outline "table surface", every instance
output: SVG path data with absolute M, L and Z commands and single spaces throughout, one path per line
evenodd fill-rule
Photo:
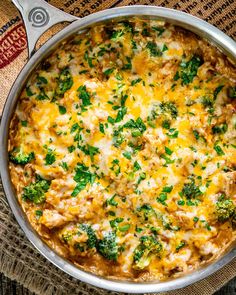
M 30 292 L 30 291 L 23 287 L 15 281 L 13 281 L 9 279 L 2 274 L 0 274 L 0 295 L 34 295 L 34 293 Z M 236 295 L 236 278 L 235 278 L 232 280 L 226 285 L 219 290 L 213 295 Z

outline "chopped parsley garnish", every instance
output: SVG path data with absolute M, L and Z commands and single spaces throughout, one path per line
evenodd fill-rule
M 122 69 L 125 70 L 131 70 L 132 69 L 132 65 L 131 58 L 130 57 L 126 57 L 127 63 L 125 64 L 124 65 Z
M 91 96 L 87 90 L 85 85 L 82 86 L 82 85 L 78 88 L 77 92 L 78 90 L 78 95 L 79 97 L 82 101 L 83 106 L 87 106 L 91 105 L 91 101 L 90 100 Z
M 89 155 L 92 161 L 94 161 L 94 156 L 99 153 L 99 148 L 97 147 L 92 146 L 88 144 L 84 146 L 78 145 L 77 147 L 87 155 Z
M 41 210 L 35 210 L 35 215 L 37 220 L 38 219 L 43 215 L 43 211 Z
M 53 164 L 56 160 L 56 157 L 54 151 L 50 150 L 49 149 L 47 155 L 46 153 L 45 161 L 45 165 L 49 165 Z
M 137 43 L 133 40 L 131 40 L 132 47 L 133 51 L 135 49 L 137 49 Z
M 94 66 L 92 62 L 92 59 L 89 55 L 87 50 L 84 55 L 84 58 L 87 62 L 90 68 L 93 68 Z
M 149 51 L 150 55 L 154 57 L 161 56 L 162 54 L 161 50 L 160 50 L 155 42 L 150 41 L 149 40 L 146 46 L 146 47 Z
M 174 128 L 169 129 L 169 132 L 165 134 L 168 136 L 168 137 L 173 139 L 178 137 L 179 131 Z
M 161 36 L 165 30 L 163 27 L 153 26 L 152 29 L 156 31 L 158 36 Z
M 99 131 L 104 134 L 105 134 L 104 124 L 100 123 L 99 124 Z
M 114 195 L 109 199 L 106 201 L 107 206 L 108 205 L 117 207 L 118 206 L 118 202 L 114 200 L 116 199 L 115 198 L 117 195 L 116 194 Z
M 80 128 L 79 124 L 78 123 L 74 123 L 71 128 L 70 133 L 74 133 L 76 130 Z
M 187 244 L 183 241 L 181 241 L 176 247 L 176 251 L 178 251 L 186 245 Z
M 133 171 L 135 172 L 141 169 L 141 167 L 137 161 L 136 162 L 135 160 L 134 164 L 133 168 L 134 166 Z
M 163 187 L 163 188 L 160 194 L 159 193 L 159 197 L 157 197 L 157 201 L 162 204 L 162 205 L 167 206 L 166 202 L 165 201 L 167 200 L 168 194 L 169 193 L 173 190 L 173 186 L 167 186 Z
M 119 110 L 117 114 L 117 116 L 115 120 L 116 124 L 117 123 L 123 120 L 124 117 L 127 112 L 127 108 L 123 106 L 122 106 Z
M 109 76 L 113 73 L 114 69 L 115 68 L 110 68 L 106 69 L 103 73 L 105 76 Z
M 58 97 L 63 97 L 64 93 L 72 87 L 73 83 L 73 79 L 70 71 L 69 68 L 65 67 L 60 73 L 59 77 L 57 81 L 58 85 L 56 89 L 56 95 L 60 96 Z
M 133 137 L 138 137 L 142 135 L 141 131 L 137 129 L 136 129 L 131 132 L 131 133 Z
M 115 118 L 114 120 L 111 116 L 108 116 L 107 121 L 112 124 L 116 123 L 115 122 Z
M 38 80 L 40 84 L 48 84 L 48 80 L 44 77 L 42 76 L 38 76 L 37 79 Z
M 67 110 L 66 109 L 64 106 L 59 105 L 58 107 L 59 109 L 60 114 L 62 114 L 62 115 L 66 113 Z
M 118 176 L 120 172 L 120 168 L 119 161 L 118 159 L 114 159 L 112 162 L 112 165 L 110 169 L 113 171 L 114 171 L 115 175 Z
M 215 152 L 216 150 L 217 155 L 221 156 L 225 155 L 224 151 L 222 149 L 219 145 L 215 145 L 214 148 Z
M 111 216 L 116 216 L 116 213 L 114 211 L 110 211 L 107 213 Z
M 193 219 L 193 220 L 195 223 L 198 222 L 199 219 L 196 215 Z
M 161 158 L 165 160 L 165 164 L 163 165 L 167 166 L 168 164 L 172 164 L 176 161 L 174 160 L 170 160 L 172 159 L 164 154 L 163 154 L 159 156 L 161 157 Z
M 196 140 L 198 140 L 200 137 L 199 132 L 197 130 L 193 130 L 193 134 Z
M 140 117 L 138 117 L 135 122 L 133 119 L 131 119 L 123 125 L 124 128 L 131 129 L 131 133 L 133 137 L 136 137 L 141 136 L 146 129 L 146 127 L 143 121 Z
M 131 81 L 131 86 L 133 86 L 140 82 L 141 81 L 143 80 L 140 78 L 136 79 Z
M 178 199 L 177 204 L 181 206 L 185 205 L 185 201 L 183 200 L 179 200 Z
M 117 73 L 115 76 L 115 77 L 118 81 L 122 81 L 123 79 L 123 78 L 120 73 Z
M 129 230 L 131 226 L 130 224 L 126 224 L 122 226 L 119 226 L 118 230 L 119 228 L 119 231 L 124 232 Z
M 69 146 L 68 149 L 69 153 L 72 153 L 76 148 L 76 147 L 72 145 L 73 146 Z
M 141 172 L 138 179 L 137 184 L 140 184 L 142 180 L 146 179 L 146 173 L 145 172 Z
M 49 98 L 47 94 L 48 93 L 46 93 L 44 88 L 40 87 L 40 93 L 36 96 L 36 100 L 42 101 L 43 100 L 48 100 Z
M 118 130 L 114 130 L 113 135 L 113 142 L 114 146 L 118 148 L 120 145 L 124 142 L 125 138 L 122 134 L 122 129 L 120 130 L 119 128 Z
M 162 192 L 170 193 L 173 189 L 173 188 L 172 184 L 171 186 L 167 186 L 163 187 Z
M 168 155 L 172 155 L 173 151 L 167 147 L 165 145 L 165 153 Z
M 162 50 L 162 52 L 169 50 L 168 49 L 167 45 L 165 44 L 164 43 Z
M 28 122 L 26 120 L 22 120 L 21 123 L 21 124 L 23 127 L 27 127 Z
M 136 231 L 137 233 L 141 233 L 143 230 L 143 229 L 136 226 L 135 232 Z
M 176 74 L 174 78 L 174 80 L 178 80 L 180 77 L 182 85 L 187 85 L 192 82 L 194 78 L 197 74 L 198 69 L 202 62 L 201 58 L 197 56 L 194 56 L 188 61 L 183 60 L 180 65 L 180 69 Z
M 34 95 L 29 86 L 26 87 L 26 92 L 27 96 L 31 97 L 32 96 Z
M 70 170 L 69 169 L 67 162 L 62 161 L 61 164 L 58 164 L 66 171 Z
M 75 173 L 76 171 L 74 178 L 73 178 L 77 184 L 73 191 L 71 195 L 72 197 L 76 197 L 79 193 L 80 192 L 86 187 L 88 183 L 92 184 L 95 181 L 96 175 L 92 174 L 85 165 L 78 163 L 75 169 Z
M 123 156 L 128 159 L 131 160 L 131 153 L 126 151 L 124 153 L 123 151 Z
M 158 196 L 157 201 L 166 206 L 167 205 L 165 201 L 167 200 L 167 193 L 162 193 L 164 192 L 160 193 L 159 198 Z

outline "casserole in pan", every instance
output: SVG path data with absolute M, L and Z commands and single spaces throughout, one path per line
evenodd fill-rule
M 213 27 L 186 14 L 163 8 L 138 6 L 119 8 L 98 13 L 76 21 L 56 35 L 36 52 L 18 77 L 10 93 L 4 110 L 1 128 L 1 174 L 9 203 L 18 221 L 31 241 L 48 259 L 68 273 L 89 283 L 108 289 L 129 292 L 155 292 L 183 287 L 210 274 L 234 257 L 233 245 L 235 237 L 235 101 L 235 45 L 233 41 Z M 206 41 L 183 29 L 187 28 L 217 45 L 224 55 Z M 44 9 L 49 17 L 50 6 L 46 5 Z

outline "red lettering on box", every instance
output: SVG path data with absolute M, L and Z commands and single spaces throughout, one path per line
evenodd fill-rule
M 14 27 L 5 34 L 0 40 L 0 69 L 6 66 L 12 62 L 26 47 L 27 49 L 27 42 L 25 30 L 23 23 L 19 23 L 18 25 Z

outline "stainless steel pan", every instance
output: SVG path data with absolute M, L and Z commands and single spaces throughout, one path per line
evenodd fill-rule
M 123 281 L 106 279 L 84 271 L 75 266 L 58 255 L 44 243 L 33 229 L 28 221 L 17 200 L 10 178 L 8 166 L 8 154 L 7 150 L 9 125 L 13 113 L 19 96 L 27 80 L 35 69 L 41 62 L 45 58 L 57 47 L 59 43 L 73 35 L 79 33 L 88 27 L 107 21 L 128 18 L 133 16 L 163 20 L 177 25 L 189 30 L 206 39 L 218 47 L 230 59 L 235 63 L 236 61 L 236 43 L 230 38 L 213 26 L 193 16 L 175 10 L 151 6 L 135 6 L 123 7 L 106 10 L 87 16 L 83 20 L 62 12 L 42 0 L 12 0 L 20 11 L 24 20 L 27 32 L 29 55 L 29 60 L 17 78 L 10 91 L 4 108 L 0 130 L 0 170 L 4 189 L 10 206 L 18 222 L 28 238 L 41 254 L 63 271 L 80 280 L 99 287 L 111 290 L 132 293 L 142 293 L 167 291 L 184 287 L 208 276 L 222 267 L 236 256 L 236 249 L 232 247 L 218 260 L 190 274 L 187 274 L 179 278 L 163 282 L 158 282 L 138 283 Z M 58 33 L 48 41 L 35 53 L 35 45 L 39 37 L 49 28 L 53 25 L 63 21 L 73 22 Z

